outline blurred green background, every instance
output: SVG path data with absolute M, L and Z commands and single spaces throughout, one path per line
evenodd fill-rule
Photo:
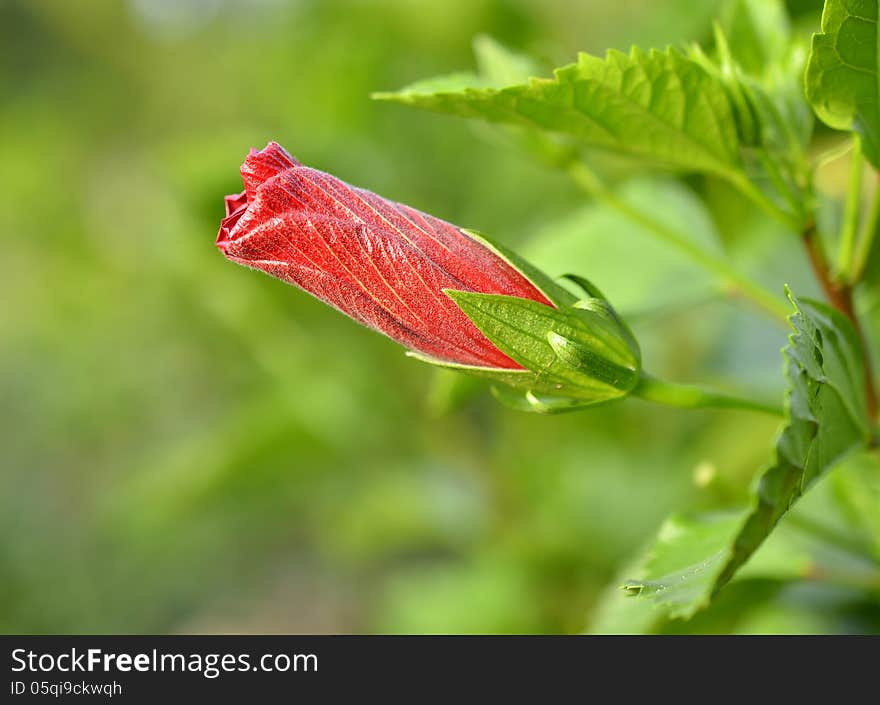
M 249 148 L 276 139 L 305 163 L 516 246 L 555 275 L 572 268 L 596 281 L 632 319 L 651 369 L 675 379 L 736 386 L 768 396 L 781 392 L 783 330 L 716 294 L 702 274 L 582 196 L 573 185 L 471 124 L 368 100 L 369 93 L 473 65 L 471 38 L 483 32 L 552 64 L 569 62 L 577 52 L 706 40 L 721 2 L 462 0 L 309 1 L 305 0 L 6 0 L 0 4 L 0 192 L 3 250 L 0 260 L 0 631 L 11 632 L 575 632 L 598 627 L 606 596 L 670 511 L 728 505 L 744 498 L 751 478 L 770 453 L 776 422 L 742 413 L 669 411 L 634 401 L 575 415 L 545 418 L 506 410 L 485 393 L 404 357 L 401 349 L 283 283 L 227 263 L 213 245 L 226 194 L 241 189 L 238 168 Z M 785 246 L 773 228 L 725 192 L 644 175 L 624 188 L 730 253 L 780 294 L 785 280 L 807 295 L 815 291 L 801 262 L 773 256 Z M 755 580 L 732 610 L 712 609 L 697 623 L 663 629 L 722 631 L 868 631 L 878 629 L 878 609 L 860 589 L 805 580 L 803 572 Z M 791 5 L 802 26 L 817 26 L 820 2 Z

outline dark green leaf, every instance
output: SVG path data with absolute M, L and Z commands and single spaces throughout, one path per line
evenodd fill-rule
M 776 443 L 776 461 L 760 475 L 751 507 L 743 512 L 718 518 L 672 519 L 663 527 L 639 578 L 627 584 L 630 591 L 655 602 L 671 617 L 687 617 L 708 604 L 714 594 L 737 572 L 773 530 L 779 520 L 809 487 L 848 453 L 867 445 L 866 403 L 863 383 L 864 367 L 858 338 L 851 325 L 842 315 L 819 302 L 791 299 L 797 309 L 791 319 L 794 331 L 784 351 L 789 388 L 786 398 L 787 421 Z
M 822 18 L 821 33 L 814 34 L 806 74 L 806 94 L 817 115 L 831 127 L 842 130 L 851 130 L 860 135 L 864 154 L 874 166 L 880 168 L 880 94 L 878 88 L 878 0 L 826 0 Z

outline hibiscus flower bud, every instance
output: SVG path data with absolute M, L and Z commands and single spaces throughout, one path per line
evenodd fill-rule
M 422 360 L 483 375 L 525 391 L 527 399 L 550 398 L 591 404 L 625 395 L 637 382 L 640 365 L 638 347 L 626 327 L 595 289 L 581 302 L 567 290 L 509 252 L 480 235 L 348 184 L 326 173 L 302 165 L 274 141 L 261 151 L 252 150 L 241 168 L 245 191 L 226 197 L 226 216 L 222 221 L 216 244 L 228 259 L 265 272 L 302 289 L 363 324 L 392 338 Z

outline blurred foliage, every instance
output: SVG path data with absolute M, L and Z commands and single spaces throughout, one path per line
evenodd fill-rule
M 0 445 L 0 631 L 9 632 L 541 632 L 614 631 L 601 618 L 640 548 L 672 510 L 720 507 L 744 498 L 753 472 L 767 458 L 776 423 L 732 411 L 677 412 L 632 402 L 563 417 L 542 418 L 506 410 L 471 383 L 461 383 L 403 356 L 401 349 L 283 284 L 227 264 L 213 246 L 224 194 L 240 189 L 237 169 L 248 149 L 276 139 L 307 164 L 521 248 L 550 270 L 573 267 L 625 304 L 653 368 L 671 378 L 780 392 L 784 331 L 707 290 L 700 274 L 669 253 L 637 259 L 639 237 L 558 175 L 464 123 L 368 101 L 369 93 L 472 64 L 471 38 L 484 32 L 556 65 L 577 52 L 708 40 L 721 2 L 446 0 L 442 2 L 265 0 L 8 0 L 0 5 L 0 199 L 4 256 L 0 260 Z M 875 567 L 832 564 L 810 550 L 800 564 L 737 581 L 723 601 L 690 623 L 624 628 L 682 631 L 880 631 Z M 695 237 L 714 239 L 759 278 L 812 293 L 806 264 L 776 257 L 787 243 L 721 185 L 694 183 L 711 207 L 707 213 L 680 184 L 646 179 L 631 184 L 632 199 L 651 199 L 672 218 L 693 217 Z M 863 549 L 880 559 L 876 463 L 869 460 L 821 485 L 841 520 L 863 526 Z M 796 27 L 817 27 L 820 2 L 790 2 Z M 831 166 L 823 184 L 832 196 L 843 183 Z M 733 325 L 742 332 L 732 346 L 720 340 Z M 601 240 L 613 240 L 614 259 L 605 258 Z

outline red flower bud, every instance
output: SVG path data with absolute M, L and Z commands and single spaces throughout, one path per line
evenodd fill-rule
M 453 290 L 513 296 L 554 306 L 531 281 L 491 249 L 455 226 L 404 205 L 388 201 L 370 192 L 352 187 L 333 176 L 301 165 L 274 141 L 261 151 L 252 150 L 240 169 L 246 191 L 226 197 L 226 216 L 222 221 L 216 244 L 230 260 L 265 272 L 297 286 L 363 324 L 424 355 L 443 361 L 489 368 L 523 369 L 485 337 L 443 290 Z

